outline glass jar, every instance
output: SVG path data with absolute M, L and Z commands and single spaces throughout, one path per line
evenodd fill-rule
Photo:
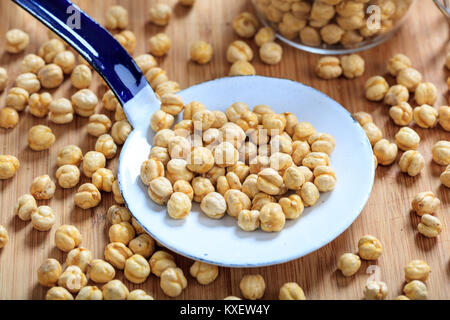
M 401 25 L 414 0 L 252 0 L 259 16 L 264 24 L 276 30 L 278 38 L 294 47 L 310 52 L 322 54 L 345 54 L 365 50 L 375 46 L 390 38 Z

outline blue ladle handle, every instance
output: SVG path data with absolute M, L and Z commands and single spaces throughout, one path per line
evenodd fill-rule
M 12 0 L 44 24 L 63 39 L 84 57 L 104 79 L 120 101 L 123 106 L 135 97 L 141 90 L 149 91 L 149 85 L 144 76 L 134 61 L 124 48 L 119 44 L 109 32 L 70 1 L 66 0 Z M 157 101 L 155 94 L 151 91 L 152 97 Z

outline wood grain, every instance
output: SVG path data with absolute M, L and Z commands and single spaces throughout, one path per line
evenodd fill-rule
M 308 299 L 361 299 L 364 284 L 368 277 L 366 270 L 369 265 L 376 264 L 381 268 L 381 278 L 389 286 L 389 299 L 399 295 L 404 283 L 403 267 L 412 259 L 424 259 L 431 265 L 432 273 L 427 283 L 431 299 L 450 299 L 450 243 L 449 190 L 440 185 L 439 175 L 444 168 L 431 162 L 431 147 L 438 140 L 450 138 L 449 134 L 438 127 L 430 131 L 414 127 L 423 138 L 419 150 L 426 158 L 426 168 L 416 179 L 400 173 L 397 165 L 378 168 L 372 195 L 365 208 L 353 225 L 333 242 L 306 257 L 281 265 L 252 270 L 220 268 L 220 277 L 211 285 L 203 287 L 188 275 L 189 284 L 180 299 L 220 299 L 229 295 L 240 296 L 239 281 L 244 274 L 257 272 L 263 274 L 267 285 L 265 299 L 276 299 L 281 285 L 288 281 L 296 281 L 302 286 Z M 57 214 L 57 223 L 50 232 L 39 232 L 13 215 L 13 208 L 17 198 L 28 191 L 32 179 L 36 176 L 49 173 L 54 179 L 57 149 L 67 144 L 78 144 L 85 153 L 94 148 L 95 139 L 87 135 L 86 128 L 87 119 L 78 117 L 69 125 L 57 125 L 21 112 L 19 126 L 12 130 L 0 129 L 0 154 L 13 154 L 21 160 L 21 169 L 15 178 L 0 182 L 0 222 L 8 229 L 10 240 L 6 247 L 0 250 L 0 299 L 43 299 L 46 289 L 37 284 L 37 269 L 43 260 L 51 256 L 63 262 L 66 256 L 54 246 L 53 238 L 56 227 L 62 224 L 75 224 L 83 234 L 83 245 L 93 251 L 95 257 L 102 258 L 109 225 L 104 214 L 113 202 L 111 195 L 104 194 L 101 205 L 93 210 L 84 211 L 74 207 L 73 200 L 74 190 L 57 189 L 54 199 L 38 204 L 49 204 Z M 364 81 L 371 76 L 385 73 L 387 59 L 394 53 L 402 52 L 410 56 L 415 67 L 423 73 L 425 79 L 436 84 L 439 91 L 439 100 L 435 106 L 447 104 L 445 80 L 450 74 L 443 68 L 448 40 L 448 25 L 431 1 L 417 1 L 404 27 L 388 42 L 361 54 L 366 62 L 366 72 L 360 79 L 324 81 L 315 77 L 314 68 L 319 56 L 301 52 L 283 45 L 284 57 L 280 64 L 273 66 L 263 65 L 257 56 L 253 62 L 258 74 L 293 79 L 319 89 L 336 100 L 352 112 L 362 110 L 370 112 L 386 137 L 392 140 L 398 128 L 389 120 L 387 107 L 378 103 L 371 103 L 363 98 Z M 251 4 L 245 0 L 199 0 L 192 10 L 175 5 L 175 0 L 164 0 L 174 6 L 174 16 L 169 26 L 164 29 L 148 23 L 147 11 L 157 0 L 111 1 L 97 1 L 79 0 L 78 4 L 97 20 L 102 21 L 105 10 L 110 4 L 119 3 L 129 9 L 131 23 L 129 28 L 136 33 L 138 41 L 135 53 L 140 54 L 147 51 L 147 40 L 151 35 L 164 30 L 172 39 L 173 48 L 167 57 L 158 61 L 171 78 L 179 82 L 183 88 L 228 74 L 229 65 L 224 57 L 228 43 L 237 38 L 231 27 L 232 18 L 243 10 L 252 10 Z M 444 232 L 436 239 L 427 239 L 417 234 L 416 227 L 419 219 L 410 209 L 410 202 L 416 193 L 429 190 L 436 192 L 442 204 L 437 216 L 442 220 Z M 373 234 L 381 240 L 385 247 L 383 256 L 376 262 L 363 262 L 362 267 L 356 276 L 345 278 L 336 270 L 336 257 L 345 252 L 356 252 L 358 239 L 365 234 Z M 26 30 L 32 37 L 26 53 L 36 52 L 41 43 L 47 39 L 46 29 L 9 1 L 0 1 L 0 43 L 4 42 L 4 34 L 8 29 L 16 27 Z M 49 151 L 33 152 L 27 146 L 26 134 L 30 127 L 37 124 L 48 124 L 54 131 L 58 139 Z M 214 58 L 208 65 L 200 66 L 188 61 L 188 45 L 197 38 L 208 41 L 214 46 Z M 25 53 L 15 55 L 7 54 L 0 45 L 0 65 L 7 67 L 11 80 L 18 75 L 18 67 Z M 158 279 L 152 275 L 143 285 L 134 285 L 124 281 L 130 289 L 143 288 L 157 299 L 167 299 L 160 289 Z M 58 90 L 52 92 L 56 98 L 70 96 L 74 91 L 67 80 Z M 177 255 L 176 262 L 187 274 L 192 261 Z M 101 97 L 105 91 L 97 77 L 91 87 Z M 116 169 L 117 159 L 108 162 L 108 167 Z M 0 106 L 4 106 L 5 92 L 0 95 Z M 106 112 L 99 106 L 98 112 Z M 254 50 L 258 49 L 250 42 Z

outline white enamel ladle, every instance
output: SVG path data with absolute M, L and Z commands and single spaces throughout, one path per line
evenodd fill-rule
M 161 106 L 159 101 L 132 59 L 107 31 L 67 0 L 14 0 L 72 45 L 102 76 L 119 99 L 133 129 L 121 151 L 118 174 L 119 184 L 125 203 L 135 218 L 152 237 L 165 247 L 187 257 L 212 264 L 231 267 L 253 267 L 277 264 L 296 259 L 314 251 L 327 244 L 349 227 L 362 210 L 370 195 L 374 178 L 374 164 L 371 146 L 362 128 L 341 105 L 317 90 L 293 81 L 266 77 L 252 76 L 223 78 L 203 83 L 179 92 L 185 103 L 200 101 L 210 109 L 223 111 L 234 102 L 243 102 L 251 106 L 265 103 L 278 113 L 292 112 L 302 121 L 311 122 L 319 132 L 328 132 L 336 138 L 336 148 L 330 159 L 337 175 L 337 184 L 333 191 L 321 195 L 318 204 L 305 210 L 300 219 L 287 221 L 284 229 L 278 233 L 266 233 L 262 231 L 246 232 L 240 230 L 235 219 L 227 216 L 220 220 L 212 220 L 201 212 L 198 204 L 193 204 L 191 214 L 183 221 L 168 218 L 165 207 L 153 203 L 139 177 L 141 164 L 148 158 L 154 134 L 150 127 L 150 117 Z M 74 12 L 80 16 L 81 28 L 72 28 L 65 23 Z

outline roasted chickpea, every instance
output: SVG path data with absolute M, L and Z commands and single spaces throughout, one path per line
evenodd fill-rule
M 270 195 L 278 195 L 281 193 L 284 182 L 283 179 L 277 171 L 272 168 L 266 168 L 258 173 L 257 186 L 259 190 L 266 193 Z
M 137 289 L 130 292 L 127 298 L 127 300 L 154 300 L 154 298 L 146 293 L 145 291 L 140 289 Z
M 425 236 L 429 238 L 433 238 L 438 236 L 441 232 L 442 230 L 442 226 L 441 222 L 438 218 L 433 216 L 429 214 L 424 214 L 421 218 L 421 220 L 417 227 L 419 232 L 420 233 Z
M 218 276 L 219 274 L 219 269 L 217 266 L 204 263 L 199 261 L 195 261 L 193 265 L 190 268 L 190 273 L 200 284 L 205 285 L 212 283 Z
M 126 260 L 133 255 L 132 251 L 124 244 L 121 242 L 113 242 L 108 244 L 105 248 L 104 253 L 105 259 L 115 267 L 118 269 L 123 270 L 125 267 Z
M 296 283 L 292 282 L 290 282 L 283 284 L 283 285 L 280 289 L 279 296 L 279 300 L 306 300 L 306 298 L 302 288 Z
M 410 105 L 406 102 L 402 102 L 398 105 L 395 105 L 390 108 L 389 113 L 390 116 L 394 123 L 400 126 L 407 126 L 412 121 L 413 117 L 413 111 Z
M 250 275 L 245 275 L 241 280 L 239 286 L 242 294 L 246 299 L 253 300 L 261 299 L 264 295 L 265 289 L 266 287 L 264 279 L 261 275 L 257 274 Z
M 323 79 L 328 79 L 326 80 L 338 78 L 342 73 L 342 67 L 341 67 L 339 59 L 335 57 L 322 57 L 318 62 L 315 69 L 317 76 Z
M 148 54 L 143 54 L 138 56 L 134 59 L 136 63 L 141 70 L 144 75 L 148 70 L 149 70 L 152 68 L 157 66 L 157 62 L 155 58 L 152 55 Z
M 251 199 L 253 199 L 256 194 L 259 193 L 259 188 L 258 190 L 257 183 L 258 175 L 256 174 L 251 174 L 248 176 L 247 177 L 242 185 L 242 192 L 243 192 Z
M 161 110 L 166 113 L 170 115 L 175 116 L 179 114 L 183 111 L 184 107 L 184 105 L 183 101 L 181 97 L 173 93 L 168 93 L 161 96 Z
M 62 83 L 64 79 L 64 76 L 63 71 L 60 66 L 59 66 L 55 64 L 49 64 L 44 67 L 38 72 L 38 77 L 43 88 L 52 89 L 59 87 Z
M 189 154 L 187 168 L 193 172 L 202 174 L 208 172 L 214 165 L 214 157 L 209 149 L 201 147 L 196 148 Z
M 300 196 L 296 194 L 293 194 L 288 197 L 280 198 L 279 203 L 286 217 L 286 219 L 296 219 L 300 217 L 304 209 L 304 206 L 302 200 Z
M 168 268 L 175 268 L 176 266 L 175 261 L 174 263 L 174 258 L 170 253 L 163 251 L 156 251 L 149 260 L 151 272 L 157 276 L 158 277 L 160 277 L 163 271 L 164 271 Z
M 31 215 L 31 221 L 34 228 L 39 231 L 47 231 L 51 229 L 54 224 L 56 220 L 56 217 L 53 211 L 50 207 L 46 206 L 39 206 Z
M 104 285 L 102 289 L 104 300 L 126 300 L 129 294 L 129 292 L 125 285 L 119 280 L 112 280 Z
M 425 161 L 422 155 L 418 152 L 414 150 L 409 150 L 404 153 L 401 157 L 399 161 L 399 165 L 402 172 L 407 172 L 410 176 L 414 176 L 418 175 L 425 165 Z
M 161 26 L 166 26 L 169 22 L 170 19 L 172 15 L 172 10 L 168 5 L 160 3 L 158 3 L 150 9 L 149 14 L 150 21 L 155 24 Z
M 114 35 L 114 37 L 125 49 L 129 54 L 133 54 L 136 44 L 136 37 L 134 33 L 132 31 L 128 30 L 124 30 L 119 33 Z
M 114 140 L 115 144 L 121 145 L 125 142 L 132 129 L 131 126 L 127 120 L 122 120 L 113 124 L 112 128 L 111 129 L 111 135 Z
M 190 47 L 190 59 L 200 64 L 204 64 L 208 63 L 211 59 L 213 55 L 213 51 L 212 46 L 208 43 L 204 41 L 199 40 L 194 42 L 193 42 Z
M 87 126 L 87 130 L 89 134 L 93 136 L 98 137 L 108 132 L 112 125 L 111 121 L 108 116 L 107 116 L 103 114 L 95 114 L 89 117 L 89 122 Z
M 52 95 L 46 92 L 45 92 L 41 94 L 36 93 L 31 95 L 29 98 L 29 110 L 32 115 L 41 118 L 45 117 L 48 113 L 49 111 L 49 107 L 53 100 Z
M 57 161 L 57 166 L 60 167 L 64 165 L 73 165 L 78 167 L 79 165 L 83 159 L 83 155 L 81 150 L 78 146 L 72 145 L 68 145 L 58 150 Z
M 359 256 L 351 253 L 344 253 L 339 259 L 337 263 L 337 268 L 341 271 L 344 276 L 348 277 L 353 275 L 359 271 L 361 265 L 361 261 Z
M 277 232 L 281 231 L 284 227 L 286 218 L 280 205 L 276 203 L 268 203 L 261 208 L 260 213 L 260 217 L 261 229 L 266 232 Z
M 440 178 L 442 184 L 448 188 L 450 188 L 450 165 L 448 166 L 447 166 L 445 170 L 441 173 Z
M 412 207 L 419 216 L 421 216 L 425 214 L 432 214 L 439 208 L 440 204 L 440 200 L 435 196 L 433 192 L 429 191 L 430 192 L 422 192 L 416 195 L 412 201 Z
M 309 181 L 307 181 L 302 185 L 301 190 L 297 192 L 301 197 L 303 201 L 304 207 L 308 207 L 312 206 L 316 204 L 320 196 L 319 191 L 315 184 Z
M 65 252 L 69 252 L 80 244 L 82 240 L 82 236 L 78 229 L 74 226 L 70 225 L 62 225 L 56 230 L 55 235 L 55 243 L 57 247 L 61 250 Z
M 90 183 L 85 183 L 78 188 L 77 192 L 74 197 L 74 201 L 77 206 L 83 209 L 87 209 L 95 207 L 100 203 L 101 199 L 101 194 L 99 190 L 98 190 L 96 186 Z
M 176 219 L 182 219 L 186 218 L 189 214 L 191 209 L 191 201 L 188 196 L 184 193 L 180 192 L 173 192 L 167 204 L 168 213 L 171 218 Z
M 408 298 L 412 300 L 426 300 L 428 297 L 428 293 L 426 285 L 421 281 L 417 280 L 414 280 L 408 283 L 407 283 L 403 289 L 403 291 Z
M 273 114 L 263 115 L 262 122 L 263 128 L 267 130 L 267 134 L 270 136 L 275 136 L 283 133 L 284 130 L 286 126 L 286 118 L 281 115 Z
M 88 249 L 80 247 L 79 247 L 69 251 L 69 252 L 66 259 L 66 265 L 70 266 L 73 265 L 77 266 L 81 269 L 83 273 L 86 272 L 87 268 L 89 264 L 92 260 L 92 253 Z
M 114 279 L 115 275 L 115 271 L 112 265 L 105 261 L 100 259 L 95 259 L 90 262 L 88 269 L 88 272 L 89 278 L 93 281 L 97 283 L 106 283 Z
M 292 145 L 292 151 L 293 149 L 291 156 L 293 161 L 295 165 L 301 165 L 302 162 L 306 155 L 310 153 L 310 145 L 305 141 L 294 141 Z
M 32 183 L 30 187 L 30 192 L 36 200 L 47 200 L 52 198 L 55 192 L 56 187 L 55 184 L 48 175 L 43 175 L 35 178 Z
M 258 47 L 260 47 L 264 44 L 268 42 L 273 42 L 275 39 L 275 33 L 273 29 L 269 27 L 265 27 L 260 29 L 259 29 L 255 36 L 254 40 Z
M 229 75 L 230 76 L 238 76 L 255 75 L 256 71 L 252 64 L 246 61 L 242 60 L 237 60 L 239 61 L 234 62 L 230 68 Z
M 73 117 L 74 111 L 71 101 L 65 98 L 61 98 L 53 101 L 49 104 L 48 108 L 49 112 L 49 119 L 53 122 L 57 124 L 64 124 L 69 123 L 73 121 Z
M 109 232 L 109 238 L 111 242 L 120 242 L 126 245 L 135 237 L 135 231 L 131 224 L 127 222 L 120 222 L 122 223 L 115 224 L 110 227 Z
M 86 286 L 81 289 L 78 293 L 75 299 L 76 300 L 103 300 L 103 295 L 102 291 L 95 286 Z
M 112 184 L 113 184 L 115 180 L 113 172 L 109 169 L 104 168 L 100 168 L 96 170 L 92 176 L 92 183 L 101 191 L 107 192 L 111 192 L 112 190 Z
M 15 82 L 15 86 L 24 89 L 30 94 L 32 94 L 38 92 L 41 88 L 41 84 L 39 80 L 35 74 L 33 73 L 22 73 L 16 78 Z
M 45 298 L 45 300 L 74 300 L 74 299 L 71 293 L 66 289 L 62 287 L 57 286 L 57 287 L 50 288 L 47 292 Z
M 249 232 L 254 231 L 258 229 L 260 225 L 260 212 L 257 210 L 242 210 L 238 215 L 237 217 L 238 221 L 238 226 L 243 230 Z
M 410 92 L 414 92 L 422 80 L 422 76 L 420 72 L 415 69 L 409 67 L 401 70 L 399 72 L 397 76 L 397 83 L 405 86 Z
M 334 137 L 329 134 L 323 133 L 315 133 L 308 138 L 308 142 L 311 147 L 312 152 L 322 152 L 331 155 L 335 147 L 336 143 Z
M 281 46 L 274 42 L 265 42 L 260 48 L 259 52 L 261 60 L 265 63 L 271 65 L 277 64 L 281 61 L 283 53 L 283 50 Z
M 48 287 L 52 287 L 56 285 L 59 277 L 61 276 L 62 271 L 60 263 L 55 259 L 48 259 L 42 263 L 38 269 L 38 282 L 42 285 Z
M 73 95 L 72 95 L 71 99 L 75 112 L 79 115 L 83 117 L 89 117 L 95 113 L 95 109 L 98 103 L 98 99 L 95 93 L 88 89 L 82 89 L 77 92 Z
M 56 177 L 58 181 L 59 186 L 60 186 L 65 189 L 71 188 L 75 187 L 78 183 L 80 179 L 80 171 L 77 166 L 73 165 L 64 165 L 60 167 L 59 167 L 56 172 Z
M 7 129 L 12 128 L 14 128 L 17 124 L 19 120 L 19 117 L 18 112 L 14 109 L 9 107 L 5 107 L 1 109 L 0 110 L 0 127 Z
M 351 79 L 362 76 L 364 72 L 365 66 L 365 61 L 359 55 L 355 54 L 351 54 L 351 55 L 341 57 L 341 59 L 340 60 L 344 76 L 347 78 Z
M 255 16 L 251 13 L 249 12 L 242 12 L 237 16 L 233 19 L 232 24 L 234 31 L 241 37 L 246 38 L 250 38 L 254 36 L 256 32 L 259 25 L 259 23 Z
M 88 66 L 84 65 L 77 65 L 72 72 L 70 79 L 71 81 L 72 86 L 78 89 L 84 89 L 88 88 L 91 84 L 92 80 L 92 72 L 90 68 Z M 106 107 L 106 102 L 105 105 Z
M 150 183 L 148 187 L 148 193 L 151 199 L 156 203 L 160 205 L 165 205 L 170 198 L 173 192 L 172 184 L 171 183 L 167 178 L 163 177 L 159 177 L 154 179 L 150 182 Z
M 12 87 L 14 88 L 11 88 L 6 97 L 6 107 L 9 107 L 14 109 L 18 111 L 23 111 L 28 103 L 29 97 L 29 93 L 25 89 L 17 87 Z
M 35 210 L 36 212 L 37 206 L 36 201 L 32 195 L 28 194 L 23 194 L 25 195 L 20 196 L 17 201 L 14 208 L 14 212 L 21 220 L 26 221 L 30 220 L 31 219 L 31 215 Z
M 434 162 L 440 165 L 449 165 L 450 163 L 450 141 L 439 141 L 434 144 L 434 145 L 432 149 L 432 153 L 433 159 Z
M 118 180 L 115 180 L 112 186 L 112 191 L 115 202 L 119 204 L 123 204 L 124 202 L 124 200 L 121 193 L 119 186 Z
M 111 29 L 124 29 L 128 26 L 129 20 L 128 15 L 128 11 L 123 7 L 118 5 L 114 5 L 114 6 L 109 7 L 106 13 L 105 18 L 105 24 L 106 28 Z
M 6 32 L 5 37 L 6 41 L 5 45 L 5 49 L 7 52 L 15 54 L 25 50 L 29 43 L 29 35 L 25 32 L 19 29 L 11 29 Z
M 355 120 L 363 127 L 366 124 L 370 122 L 373 122 L 373 120 L 372 116 L 368 113 L 361 111 L 359 112 L 357 112 L 352 115 Z
M 66 50 L 66 51 L 59 52 L 55 57 L 53 61 L 53 63 L 59 66 L 62 70 L 64 74 L 71 74 L 73 70 L 75 67 L 75 55 L 70 51 Z
M 78 266 L 72 265 L 73 266 L 68 266 L 58 279 L 58 285 L 63 287 L 73 293 L 76 293 L 81 290 L 81 288 L 85 287 L 87 283 L 87 279 L 85 275 Z
M 384 282 L 380 281 L 371 281 L 367 282 L 364 288 L 364 298 L 367 300 L 381 300 L 385 299 L 388 293 L 388 289 L 386 284 Z
M 389 86 L 386 80 L 381 76 L 375 76 L 368 79 L 365 85 L 365 94 L 367 99 L 371 101 L 379 101 L 383 100 L 385 96 L 389 89 Z
M 161 84 L 165 82 L 169 81 L 168 77 L 165 71 L 162 69 L 158 67 L 154 67 L 145 73 L 145 77 L 153 89 L 155 89 Z
M 296 125 L 296 126 L 294 130 L 293 140 L 296 141 L 307 141 L 309 137 L 315 133 L 316 133 L 316 131 L 314 127 L 311 123 L 307 122 L 301 122 Z
M 373 150 L 374 153 L 377 158 L 378 163 L 385 166 L 392 164 L 395 160 L 398 152 L 398 148 L 396 144 L 395 143 L 391 143 L 386 139 L 381 139 L 374 145 Z
M 208 110 L 202 110 L 198 112 L 197 112 L 192 116 L 192 120 L 194 124 L 194 126 L 196 130 L 205 131 L 211 128 L 211 127 L 214 122 L 214 113 Z
M 165 55 L 170 51 L 171 47 L 171 41 L 169 37 L 165 34 L 163 33 L 159 33 L 149 39 L 149 45 L 150 53 L 155 56 L 160 57 L 164 56 Z
M 369 235 L 365 235 L 359 240 L 358 245 L 358 252 L 360 257 L 365 260 L 374 260 L 378 259 L 381 255 L 383 251 L 383 248 L 381 243 L 378 239 L 373 236 Z
M 437 98 L 437 89 L 435 85 L 429 82 L 423 82 L 425 83 L 420 83 L 417 87 L 415 91 L 415 101 L 416 101 L 418 105 L 422 105 L 426 104 L 428 105 L 432 105 L 436 102 Z
M 430 267 L 425 261 L 421 260 L 412 260 L 406 265 L 404 269 L 405 273 L 405 279 L 408 283 L 414 280 L 418 280 L 423 282 L 427 280 L 431 271 Z
M 153 254 L 155 246 L 155 242 L 149 235 L 144 233 L 145 234 L 140 234 L 140 235 L 129 242 L 129 247 L 133 252 L 134 253 L 142 256 L 146 258 L 148 258 Z
M 318 166 L 327 166 L 331 163 L 330 162 L 329 156 L 325 153 L 321 152 L 310 152 L 304 157 L 302 161 L 302 165 L 307 167 L 312 170 L 316 168 Z
M 8 233 L 6 229 L 3 225 L 0 225 L 0 249 L 6 246 L 7 243 L 9 239 Z
M 404 150 L 402 151 L 412 150 L 416 150 L 420 142 L 420 138 L 418 134 L 412 129 L 408 127 L 404 127 L 399 130 L 395 136 L 396 143 L 399 149 Z
M 187 166 L 187 162 L 183 159 L 171 159 L 167 164 L 166 178 L 168 178 L 171 183 L 174 183 L 178 181 L 183 180 L 189 182 L 194 178 L 194 174 L 190 171 L 188 170 Z
M 404 86 L 399 84 L 391 87 L 389 89 L 386 94 L 384 98 L 384 103 L 389 105 L 394 106 L 398 105 L 402 103 L 407 103 L 407 102 L 409 98 L 409 92 L 407 88 Z
M 387 68 L 389 72 L 393 77 L 397 76 L 400 71 L 404 69 L 409 68 L 412 66 L 411 60 L 406 55 L 402 54 L 395 54 L 389 61 L 387 65 Z
M 161 273 L 161 277 L 160 284 L 161 288 L 165 294 L 171 297 L 176 297 L 180 295 L 183 289 L 187 288 L 187 281 L 184 275 L 182 269 L 170 267 L 166 269 Z
M 95 151 L 90 151 L 85 154 L 82 165 L 84 175 L 88 177 L 92 177 L 92 176 L 98 169 L 103 168 L 104 168 L 106 163 L 106 159 L 104 155 L 102 153 Z

